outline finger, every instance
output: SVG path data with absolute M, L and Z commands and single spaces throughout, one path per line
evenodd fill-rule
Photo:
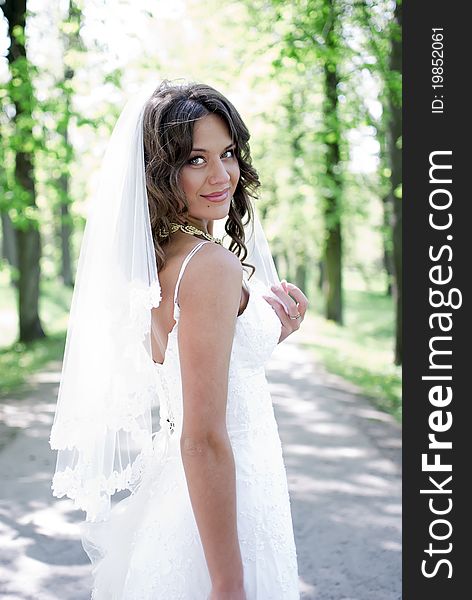
M 272 286 L 271 289 L 274 294 L 278 297 L 287 309 L 287 313 L 294 317 L 297 314 L 298 310 L 296 302 L 279 286 Z
M 281 305 L 279 301 L 273 298 L 267 296 L 263 296 L 264 298 L 273 309 L 276 313 L 283 326 L 290 329 L 292 328 L 292 322 L 289 318 L 286 312 L 284 307 Z
M 294 284 L 288 283 L 287 285 L 291 298 L 292 296 L 298 305 L 299 310 L 302 315 L 304 315 L 307 309 L 308 303 L 308 299 L 302 291 L 296 286 Z
M 285 308 L 281 305 L 279 301 L 275 299 L 270 297 L 264 296 L 266 300 L 271 306 L 281 322 L 282 326 L 282 331 L 285 331 L 289 335 L 300 328 L 301 320 L 297 319 L 291 319 L 287 314 Z
M 281 285 L 287 294 L 295 299 L 297 303 L 301 301 L 306 307 L 308 304 L 308 299 L 299 288 L 295 285 L 290 283 L 285 280 L 281 280 Z
M 281 301 L 282 299 L 285 305 L 290 305 L 290 301 L 291 299 L 288 293 L 284 288 L 282 283 L 278 285 L 273 285 L 271 286 L 271 290 L 274 294 L 278 296 Z
M 293 284 L 288 282 L 287 285 L 288 291 L 289 289 L 290 294 L 297 298 L 298 301 L 303 300 L 307 305 L 308 303 L 308 299 L 304 293 L 297 286 Z

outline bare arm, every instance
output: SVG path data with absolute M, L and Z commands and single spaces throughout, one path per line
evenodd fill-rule
M 180 316 L 178 332 L 184 409 L 182 436 L 180 441 L 182 457 L 190 497 L 212 582 L 214 597 L 243 599 L 243 571 L 237 531 L 235 469 L 233 454 L 226 428 L 226 411 L 229 363 L 236 319 L 241 294 L 242 270 L 239 260 L 224 248 L 208 245 L 201 249 L 190 262 L 181 283 L 179 294 Z

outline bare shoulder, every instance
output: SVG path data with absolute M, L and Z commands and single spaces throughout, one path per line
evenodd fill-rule
M 179 298 L 181 303 L 192 298 L 203 298 L 230 294 L 239 299 L 242 282 L 242 265 L 238 257 L 233 253 L 219 244 L 204 244 L 188 263 L 180 287 Z
M 204 244 L 192 258 L 187 267 L 189 280 L 196 275 L 203 280 L 209 282 L 216 276 L 222 276 L 226 278 L 235 279 L 241 278 L 242 274 L 242 266 L 240 261 L 236 255 L 221 245 L 220 244 Z

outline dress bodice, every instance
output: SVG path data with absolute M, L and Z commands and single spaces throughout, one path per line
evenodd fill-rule
M 270 293 L 270 289 L 254 276 L 245 280 L 249 290 L 249 299 L 243 313 L 237 317 L 230 360 L 228 378 L 227 427 L 229 433 L 256 427 L 269 417 L 273 418 L 273 410 L 271 404 L 266 402 L 259 402 L 255 392 L 257 381 L 266 386 L 265 373 L 265 365 L 277 345 L 281 330 L 281 323 L 273 309 L 262 296 Z M 183 410 L 180 366 L 178 346 L 178 328 L 180 312 L 176 293 L 174 299 L 174 313 L 175 325 L 169 334 L 164 363 L 155 365 L 159 375 L 160 424 L 162 428 L 171 426 L 174 431 L 181 431 Z M 180 273 L 178 281 L 182 278 Z

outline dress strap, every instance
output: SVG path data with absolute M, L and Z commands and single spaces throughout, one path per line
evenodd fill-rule
M 175 288 L 174 297 L 174 307 L 178 309 L 178 293 L 179 287 L 183 274 L 188 263 L 194 254 L 205 244 L 211 241 L 202 241 L 193 248 L 185 258 L 180 269 L 180 270 Z

